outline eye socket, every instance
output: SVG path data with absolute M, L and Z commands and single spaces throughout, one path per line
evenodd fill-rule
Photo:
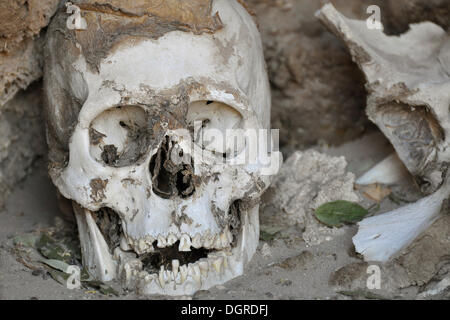
M 95 118 L 92 122 L 89 129 L 90 143 L 90 153 L 96 160 L 109 166 L 122 167 L 131 165 L 138 161 L 148 150 L 149 140 L 148 114 L 145 110 L 138 106 L 119 106 L 119 107 L 108 109 Z
M 243 130 L 244 120 L 241 114 L 233 108 L 221 102 L 201 100 L 202 101 L 196 101 L 190 104 L 187 117 L 188 124 L 196 144 L 203 149 L 211 152 L 223 157 L 233 157 L 239 154 L 245 147 L 245 136 Z

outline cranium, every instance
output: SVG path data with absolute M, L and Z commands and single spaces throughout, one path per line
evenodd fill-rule
M 437 218 L 442 206 L 443 201 L 450 193 L 450 182 L 447 176 L 447 172 L 450 159 L 450 150 L 448 142 L 450 138 L 450 37 L 441 27 L 429 22 L 411 25 L 408 32 L 400 36 L 386 36 L 382 30 L 369 28 L 365 21 L 347 19 L 334 9 L 333 5 L 325 5 L 318 15 L 327 27 L 345 42 L 353 58 L 365 75 L 368 94 L 367 105 L 367 114 L 390 141 L 400 159 L 412 175 L 423 193 L 428 196 L 413 204 L 382 215 L 363 220 L 360 224 L 360 229 L 354 240 L 357 251 L 362 252 L 367 260 L 386 261 L 408 244 Z M 378 181 L 380 173 L 401 177 L 392 172 L 400 168 L 395 163 L 397 157 L 390 157 L 358 181 L 369 183 Z
M 50 176 L 62 195 L 73 201 L 81 242 L 83 263 L 92 275 L 103 281 L 121 278 L 144 294 L 184 295 L 222 283 L 242 274 L 245 265 L 255 252 L 259 240 L 258 199 L 270 182 L 261 162 L 237 162 L 251 146 L 239 135 L 231 150 L 227 143 L 204 143 L 195 136 L 211 132 L 228 133 L 228 129 L 268 129 L 270 124 L 270 94 L 259 33 L 250 15 L 237 1 L 221 0 L 209 1 L 205 0 L 183 1 L 176 0 L 106 1 L 76 1 L 86 22 L 87 30 L 71 30 L 66 27 L 67 14 L 63 11 L 56 15 L 48 31 L 45 77 L 45 92 L 47 99 L 47 134 L 50 151 Z

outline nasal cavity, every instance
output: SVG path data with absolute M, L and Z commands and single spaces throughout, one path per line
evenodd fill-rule
M 170 137 L 166 136 L 160 146 L 156 154 L 151 158 L 150 165 L 150 173 L 152 178 L 153 192 L 160 197 L 166 199 L 170 199 L 174 197 L 188 198 L 194 194 L 198 178 L 194 175 L 193 168 L 193 162 L 190 155 L 185 154 L 183 150 L 176 142 L 172 141 Z

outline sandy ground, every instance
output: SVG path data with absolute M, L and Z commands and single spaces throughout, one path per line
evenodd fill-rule
M 345 299 L 371 297 L 366 294 L 341 294 L 330 283 L 330 278 L 336 270 L 351 263 L 361 262 L 360 258 L 355 254 L 351 239 L 357 230 L 356 226 L 347 226 L 344 234 L 320 245 L 308 247 L 300 236 L 302 231 L 294 227 L 282 231 L 272 240 L 268 242 L 261 241 L 257 253 L 246 270 L 244 275 L 225 284 L 196 294 L 192 299 Z M 18 186 L 9 198 L 5 209 L 0 215 L 0 299 L 156 299 L 164 297 L 139 297 L 132 293 L 121 291 L 118 297 L 101 295 L 98 291 L 82 289 L 70 290 L 54 280 L 47 274 L 34 276 L 31 270 L 17 261 L 15 256 L 11 253 L 13 238 L 17 235 L 53 225 L 55 217 L 60 215 L 56 202 L 55 189 L 47 176 L 45 160 L 37 161 L 34 173 Z M 388 142 L 379 134 L 372 134 L 361 139 L 344 145 L 338 148 L 330 148 L 326 146 L 316 146 L 315 149 L 333 155 L 344 155 L 348 162 L 348 169 L 358 176 L 392 151 Z M 373 296 L 380 298 L 414 298 L 417 293 L 417 288 L 413 287 L 393 292 L 382 290 L 372 290 Z M 397 206 L 388 199 L 381 203 L 380 212 L 384 212 Z M 366 201 L 361 204 L 367 208 L 374 202 Z M 401 188 L 407 189 L 411 187 L 407 181 Z M 286 258 L 295 257 L 290 263 L 286 263 Z

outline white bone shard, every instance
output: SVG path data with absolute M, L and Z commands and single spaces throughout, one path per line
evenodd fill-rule
M 404 165 L 398 157 L 396 153 L 392 153 L 365 173 L 360 177 L 356 180 L 356 184 L 363 185 L 367 185 L 377 183 L 379 183 L 388 185 L 397 183 L 410 176 Z
M 363 254 L 365 261 L 375 261 L 386 262 L 397 253 L 408 245 L 434 222 L 439 218 L 443 201 L 448 195 L 450 190 L 448 187 L 443 188 L 431 195 L 421 199 L 414 203 L 401 207 L 390 212 L 367 218 L 358 223 L 359 229 L 357 234 L 353 237 L 353 241 L 356 251 Z
M 117 263 L 113 258 L 105 241 L 103 236 L 94 221 L 90 212 L 74 204 L 74 211 L 78 226 L 82 253 L 83 265 L 88 266 L 90 274 L 102 281 L 110 281 L 116 277 L 116 273 Z

